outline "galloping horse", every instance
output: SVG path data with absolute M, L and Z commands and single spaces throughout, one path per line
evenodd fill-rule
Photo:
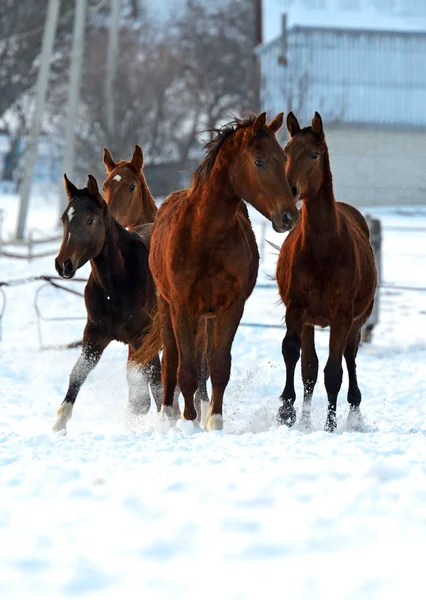
M 88 315 L 83 337 L 82 352 L 71 373 L 67 394 L 59 409 L 54 431 L 66 433 L 66 424 L 71 417 L 74 403 L 81 387 L 88 375 L 98 362 L 104 350 L 113 339 L 129 345 L 133 353 L 149 338 L 156 320 L 157 308 L 155 286 L 148 266 L 149 240 L 152 225 L 145 225 L 145 235 L 127 231 L 112 217 L 109 209 L 99 192 L 96 180 L 89 175 L 87 187 L 79 190 L 64 175 L 64 183 L 69 202 L 62 216 L 64 232 L 63 241 L 54 265 L 60 276 L 69 279 L 73 277 L 77 269 L 90 260 L 91 273 L 85 289 L 85 301 Z M 145 414 L 150 406 L 148 379 L 159 410 L 161 403 L 161 376 L 156 364 L 130 369 L 133 365 L 128 361 L 129 407 L 134 414 Z M 149 360 L 153 359 L 156 354 L 151 352 Z
M 105 200 L 109 206 L 112 216 L 124 227 L 130 230 L 140 225 L 154 222 L 157 211 L 155 202 L 151 194 L 142 170 L 144 163 L 143 153 L 140 145 L 135 145 L 131 161 L 123 161 L 115 162 L 109 150 L 104 148 L 103 161 L 107 171 L 108 175 L 103 184 Z
M 153 228 L 149 263 L 159 294 L 159 311 L 163 345 L 162 377 L 164 394 L 162 410 L 165 415 L 170 416 L 176 380 L 184 397 L 183 419 L 191 421 L 197 418 L 194 402 L 194 394 L 197 389 L 197 339 L 207 329 L 209 368 L 212 385 L 212 397 L 205 425 L 210 430 L 223 428 L 222 406 L 224 392 L 230 377 L 232 343 L 243 312 L 245 302 L 252 292 L 256 281 L 259 261 L 257 244 L 243 199 L 250 203 L 272 222 L 276 231 L 288 231 L 300 217 L 285 175 L 284 154 L 274 135 L 283 122 L 282 112 L 267 126 L 265 113 L 244 120 L 236 120 L 217 131 L 216 137 L 206 145 L 206 157 L 194 174 L 191 188 L 172 193 L 160 208 Z
M 312 396 L 318 373 L 318 362 L 314 341 L 314 326 L 330 326 L 329 357 L 324 371 L 328 402 L 328 409 L 325 430 L 331 432 L 336 428 L 336 403 L 342 380 L 342 355 L 345 357 L 349 378 L 348 402 L 350 406 L 348 425 L 356 429 L 363 423 L 360 409 L 361 393 L 358 387 L 355 362 L 360 339 L 360 329 L 372 311 L 376 281 L 376 271 L 373 254 L 369 241 L 369 231 L 366 221 L 359 211 L 347 204 L 335 201 L 327 147 L 320 115 L 316 112 L 311 127 L 301 128 L 293 113 L 288 113 L 287 124 L 290 140 L 284 149 L 287 161 L 286 174 L 294 195 L 303 201 L 301 219 L 287 237 L 280 250 L 276 274 L 280 295 L 286 308 L 286 323 L 287 331 L 281 346 L 286 367 L 286 382 L 281 398 L 283 403 L 279 410 L 277 420 L 290 426 L 296 421 L 294 379 L 295 367 L 302 351 L 302 375 L 304 390 L 302 424 L 309 429 Z

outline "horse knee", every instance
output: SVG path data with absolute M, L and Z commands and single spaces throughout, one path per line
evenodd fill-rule
M 343 371 L 341 363 L 328 362 L 324 370 L 324 380 L 327 393 L 333 395 L 337 395 L 340 389 L 342 382 L 343 375 Z
M 296 364 L 300 357 L 301 342 L 299 336 L 294 333 L 286 333 L 282 343 L 282 352 L 284 360 L 287 363 Z

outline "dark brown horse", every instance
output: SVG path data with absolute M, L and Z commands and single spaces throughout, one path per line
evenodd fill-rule
M 135 145 L 131 161 L 123 161 L 115 162 L 109 150 L 104 148 L 103 161 L 107 171 L 108 175 L 103 184 L 105 200 L 109 206 L 112 215 L 121 225 L 129 230 L 137 226 L 154 222 L 157 211 L 157 207 L 148 186 L 142 170 L 144 163 L 143 153 L 140 145 Z
M 275 137 L 276 132 L 282 124 L 283 114 L 278 115 L 270 124 L 266 125 L 266 114 L 262 114 L 243 121 L 238 120 L 222 128 L 208 145 L 206 157 L 194 175 L 191 188 L 171 194 L 159 210 L 153 229 L 151 241 L 150 266 L 159 294 L 159 311 L 163 345 L 162 373 L 164 394 L 162 411 L 170 417 L 174 391 L 177 380 L 185 402 L 183 417 L 190 422 L 198 417 L 194 405 L 194 394 L 198 387 L 196 349 L 206 330 L 208 334 L 209 369 L 212 385 L 212 398 L 205 424 L 208 429 L 223 429 L 222 409 L 223 397 L 230 376 L 232 343 L 243 312 L 245 302 L 252 292 L 256 281 L 259 261 L 257 244 L 243 199 L 247 201 L 272 222 L 276 231 L 288 231 L 300 217 L 285 175 L 284 154 Z
M 90 174 L 86 188 L 78 189 L 64 176 L 64 182 L 69 202 L 62 216 L 64 232 L 63 241 L 55 263 L 56 269 L 60 276 L 68 279 L 73 277 L 77 269 L 90 260 L 91 273 L 85 289 L 85 300 L 88 316 L 83 338 L 82 352 L 71 374 L 67 394 L 59 409 L 54 431 L 66 433 L 66 424 L 71 417 L 74 403 L 81 387 L 90 372 L 96 365 L 105 349 L 113 339 L 129 345 L 133 353 L 145 342 L 146 334 L 151 333 L 157 312 L 155 285 L 148 267 L 149 241 L 152 225 L 145 225 L 145 235 L 140 235 L 126 230 L 112 217 L 109 209 L 99 192 L 96 181 Z M 159 409 L 161 402 L 161 375 L 157 356 L 157 363 L 138 367 L 128 361 L 129 407 L 133 414 L 145 414 L 150 408 L 149 382 Z M 156 355 L 151 354 L 149 361 Z
M 348 425 L 356 429 L 363 424 L 360 409 L 361 393 L 358 387 L 355 362 L 360 339 L 360 329 L 372 311 L 376 281 L 376 271 L 367 223 L 358 210 L 344 203 L 335 201 L 327 147 L 320 115 L 316 112 L 311 127 L 301 128 L 292 112 L 286 119 L 290 140 L 284 149 L 287 161 L 286 173 L 294 195 L 302 200 L 301 219 L 282 245 L 277 266 L 277 282 L 282 300 L 286 307 L 286 334 L 283 341 L 282 350 L 286 368 L 286 382 L 281 398 L 283 403 L 278 412 L 278 422 L 292 426 L 296 420 L 294 378 L 295 368 L 302 349 L 302 375 L 304 390 L 302 425 L 310 427 L 311 400 L 318 373 L 318 362 L 314 342 L 314 326 L 330 326 L 329 357 L 324 371 L 328 402 L 328 412 L 325 427 L 325 431 L 334 431 L 336 424 L 336 403 L 342 380 L 342 355 L 345 357 L 349 378 L 348 402 L 350 406 Z

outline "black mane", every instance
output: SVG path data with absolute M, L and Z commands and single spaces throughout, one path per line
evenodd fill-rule
M 257 117 L 255 114 L 251 114 L 247 119 L 239 119 L 235 117 L 233 120 L 219 128 L 213 128 L 205 131 L 212 133 L 216 133 L 216 136 L 211 140 L 205 143 L 203 148 L 205 151 L 205 157 L 199 166 L 193 174 L 192 179 L 192 186 L 195 186 L 203 180 L 207 180 L 213 167 L 218 154 L 223 144 L 233 133 L 239 129 L 247 127 L 253 124 Z

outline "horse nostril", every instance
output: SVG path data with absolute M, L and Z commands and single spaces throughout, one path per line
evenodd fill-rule
M 291 214 L 288 212 L 287 212 L 282 215 L 282 220 L 283 226 L 287 229 L 289 229 L 291 227 L 293 219 L 292 218 Z
M 68 259 L 64 262 L 64 270 L 65 272 L 69 272 L 73 270 L 73 266 L 71 261 L 72 260 Z
M 55 268 L 57 272 L 61 277 L 62 275 L 62 267 L 58 260 L 56 258 L 55 260 Z

